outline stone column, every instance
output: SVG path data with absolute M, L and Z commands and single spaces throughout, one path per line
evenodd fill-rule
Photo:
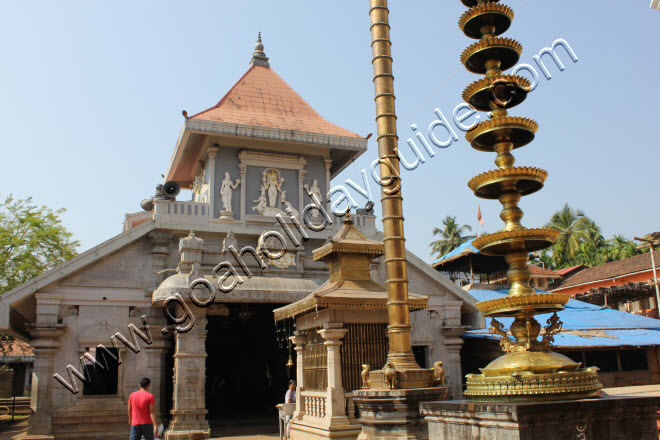
M 205 405 L 205 384 L 206 374 L 205 370 L 206 352 L 205 348 L 207 319 L 205 315 L 206 309 L 196 309 L 195 322 L 192 328 L 186 333 L 177 332 L 175 338 L 174 368 L 172 421 L 165 435 L 165 440 L 183 440 L 191 438 L 195 435 L 200 435 L 204 438 L 210 438 L 210 428 L 205 418 L 207 411 Z
M 144 351 L 146 359 L 146 367 L 145 376 L 150 378 L 151 382 L 151 391 L 155 398 L 155 410 L 157 421 L 159 424 L 166 419 L 166 406 L 163 397 L 166 393 L 165 383 L 166 383 L 165 369 L 167 353 L 171 343 L 171 339 L 162 335 L 161 330 L 164 326 L 162 325 L 150 326 L 153 343 L 144 347 Z
M 344 396 L 341 374 L 341 358 L 340 354 L 341 340 L 349 330 L 343 328 L 341 323 L 325 324 L 318 332 L 325 341 L 324 344 L 327 348 L 327 371 L 328 383 L 326 403 L 326 421 L 330 426 L 338 424 L 349 424 L 347 416 L 346 418 Z
M 326 183 L 325 195 L 326 201 L 326 209 L 328 213 L 328 215 L 330 215 L 331 203 L 330 197 L 327 195 L 331 188 L 330 187 L 330 180 L 331 176 L 330 171 L 332 164 L 332 159 L 330 158 L 324 158 L 324 161 L 326 173 L 325 183 Z
M 215 206 L 216 187 L 215 186 L 215 158 L 217 154 L 219 148 L 217 145 L 209 148 L 207 165 L 209 184 L 209 215 L 212 219 L 216 217 Z
M 444 338 L 444 343 L 446 352 L 446 356 L 443 360 L 443 366 L 445 370 L 447 378 L 446 385 L 451 390 L 451 398 L 458 399 L 462 398 L 462 373 L 460 352 L 463 344 L 463 340 L 460 336 L 467 330 L 465 327 L 460 326 L 458 327 L 445 327 L 440 330 Z
M 47 440 L 54 439 L 52 432 L 52 423 L 54 371 L 54 358 L 61 344 L 60 339 L 64 332 L 65 325 L 53 324 L 47 325 L 33 324 L 27 329 L 35 339 L 29 343 L 33 349 L 35 358 L 32 376 L 31 403 L 30 404 L 32 413 L 29 419 L 27 433 L 24 439 L 31 440 Z
M 296 383 L 297 387 L 296 392 L 296 410 L 293 418 L 299 419 L 304 415 L 305 406 L 302 393 L 304 389 L 303 374 L 303 353 L 305 342 L 305 338 L 297 331 L 295 331 L 293 336 L 289 338 L 294 345 L 294 349 L 296 352 Z
M 247 186 L 246 177 L 246 165 L 240 164 L 239 167 L 241 184 L 240 187 L 240 208 L 239 206 L 240 213 L 240 217 L 241 221 L 245 221 L 245 215 L 247 210 L 246 201 L 246 184 Z
M 164 273 L 158 273 L 167 268 L 167 260 L 172 251 L 171 246 L 173 235 L 168 233 L 156 231 L 153 231 L 148 234 L 151 246 L 150 252 L 152 264 L 152 279 L 147 289 L 146 295 L 150 297 L 153 291 L 160 285 L 167 275 Z
M 460 353 L 463 343 L 461 336 L 468 328 L 461 325 L 461 301 L 444 301 L 443 305 L 444 319 L 444 324 L 439 330 L 444 338 L 443 342 L 446 355 L 443 359 L 443 364 L 447 377 L 447 385 L 450 389 L 452 394 L 452 398 L 462 398 L 462 374 Z
M 304 195 L 304 181 L 307 174 L 307 171 L 303 170 L 299 170 L 298 173 L 299 182 L 298 183 L 298 190 L 299 204 L 298 211 L 302 217 L 303 210 L 305 205 L 304 200 L 305 200 Z

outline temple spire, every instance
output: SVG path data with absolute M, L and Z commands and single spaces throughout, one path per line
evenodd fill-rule
M 251 62 L 252 65 L 264 66 L 265 67 L 270 67 L 269 60 L 265 53 L 263 51 L 264 47 L 261 38 L 261 32 L 259 32 L 257 41 L 255 45 L 255 51 L 253 54 Z

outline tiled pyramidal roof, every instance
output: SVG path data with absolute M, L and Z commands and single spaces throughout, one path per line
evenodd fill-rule
M 347 137 L 362 138 L 361 136 L 327 121 L 323 118 L 292 88 L 276 73 L 269 66 L 268 59 L 262 51 L 263 47 L 260 39 L 250 68 L 216 105 L 191 117 L 191 119 L 206 120 L 245 125 Z

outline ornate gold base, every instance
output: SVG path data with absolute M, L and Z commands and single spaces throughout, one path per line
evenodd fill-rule
M 368 389 L 374 390 L 395 389 L 413 389 L 433 387 L 435 379 L 433 369 L 426 369 L 416 368 L 418 369 L 395 370 L 394 376 L 391 370 L 386 369 L 373 371 L 369 372 Z M 394 382 L 392 386 L 392 378 L 394 378 Z
M 497 376 L 489 377 L 482 374 L 478 375 L 471 374 L 467 376 L 467 389 L 465 394 L 470 400 L 481 401 L 536 401 L 569 400 L 596 397 L 598 390 L 603 386 L 599 383 L 595 367 L 571 372 L 560 372 L 544 374 L 521 374 L 514 376 Z
M 477 308 L 488 317 L 503 316 L 515 316 L 515 314 L 524 311 L 532 312 L 535 314 L 550 313 L 562 310 L 564 305 L 568 302 L 570 296 L 566 294 L 556 293 L 535 293 L 530 295 L 512 296 L 508 296 L 480 302 L 476 304 Z
M 580 364 L 561 354 L 550 351 L 515 351 L 499 357 L 493 361 L 486 367 L 480 369 L 481 373 L 488 377 L 513 376 L 518 375 L 541 374 L 548 374 L 556 372 L 575 372 L 579 370 Z

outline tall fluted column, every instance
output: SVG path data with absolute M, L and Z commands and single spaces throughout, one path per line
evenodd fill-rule
M 37 324 L 27 329 L 35 339 L 30 343 L 34 351 L 35 360 L 32 375 L 31 405 L 32 414 L 29 419 L 27 433 L 24 438 L 30 440 L 42 440 L 53 439 L 52 428 L 54 358 L 61 345 L 60 339 L 64 332 L 64 325 L 47 325 L 41 326 Z
M 307 174 L 307 171 L 303 170 L 299 170 L 298 173 L 298 180 L 299 178 L 298 187 L 298 193 L 299 203 L 298 210 L 301 215 L 302 215 L 303 209 L 305 205 L 304 200 L 304 190 L 303 192 L 304 181 Z
M 246 178 L 246 165 L 240 164 L 239 166 L 240 178 L 241 182 L 240 189 L 240 217 L 241 221 L 245 221 L 245 215 L 247 211 L 246 200 L 246 185 L 247 187 Z
M 344 395 L 341 374 L 341 361 L 340 348 L 342 344 L 341 340 L 349 330 L 342 328 L 342 324 L 335 324 L 331 323 L 326 325 L 318 332 L 324 340 L 324 344 L 327 349 L 327 371 L 328 383 L 326 403 L 326 419 L 331 425 L 341 423 L 349 424 L 345 412 Z
M 385 253 L 386 282 L 388 294 L 388 318 L 389 352 L 386 361 L 393 364 L 397 370 L 419 369 L 412 353 L 408 295 L 408 282 L 405 255 L 405 244 L 402 205 L 401 182 L 399 170 L 398 141 L 396 122 L 390 41 L 387 0 L 370 0 L 370 10 L 374 77 L 378 150 L 381 181 L 382 207 Z
M 330 190 L 331 170 L 332 162 L 332 158 L 324 158 L 325 172 L 326 195 Z M 331 213 L 331 202 L 330 197 L 326 196 L 326 212 Z M 321 199 L 321 203 L 323 202 Z
M 304 361 L 303 360 L 303 354 L 305 342 L 305 338 L 296 330 L 290 340 L 294 345 L 294 349 L 296 352 L 296 410 L 294 416 L 296 419 L 300 419 L 304 414 L 305 405 L 302 394 L 304 389 L 303 372 Z
M 171 246 L 173 238 L 173 235 L 162 231 L 151 231 L 148 235 L 151 245 L 150 253 L 152 262 L 152 279 L 147 290 L 146 295 L 150 297 L 152 293 L 160 284 L 164 280 L 166 275 L 162 271 L 167 268 L 167 260 L 172 252 Z
M 206 374 L 205 368 L 206 354 L 205 344 L 207 332 L 206 328 L 207 320 L 204 314 L 206 309 L 197 308 L 196 313 L 202 311 L 200 315 L 195 314 L 195 322 L 192 328 L 186 333 L 177 332 L 176 337 L 174 359 L 174 387 L 173 406 L 171 413 L 173 417 L 165 436 L 165 440 L 182 440 L 190 438 L 192 433 L 201 433 L 207 439 L 210 435 L 210 429 L 206 419 L 205 394 L 204 394 Z
M 211 218 L 216 218 L 215 206 L 215 202 L 216 194 L 218 189 L 215 184 L 215 158 L 219 149 L 217 145 L 209 148 L 207 165 L 209 184 L 209 213 Z

